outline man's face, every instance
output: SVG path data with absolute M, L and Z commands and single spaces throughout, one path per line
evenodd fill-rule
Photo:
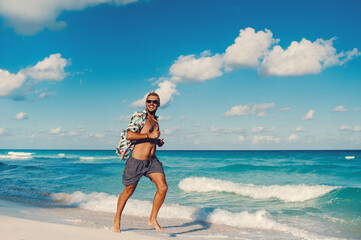
M 146 101 L 146 107 L 149 112 L 155 112 L 159 106 L 159 98 L 156 96 L 151 95 L 151 96 L 148 97 Z

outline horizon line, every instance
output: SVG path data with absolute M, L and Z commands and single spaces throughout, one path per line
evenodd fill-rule
M 164 150 L 160 149 L 156 151 L 361 151 L 361 149 L 192 149 L 170 149 Z M 8 149 L 4 149 L 0 148 L 0 151 L 5 150 L 42 150 L 67 151 L 71 150 L 76 151 L 115 151 L 115 149 L 65 149 L 59 149 L 41 148 L 37 149 L 27 148 L 19 149 L 21 148 Z

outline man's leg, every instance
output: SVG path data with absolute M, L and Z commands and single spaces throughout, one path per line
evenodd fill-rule
M 114 219 L 113 226 L 113 231 L 116 232 L 120 232 L 120 225 L 121 215 L 125 205 L 130 196 L 132 195 L 137 185 L 128 185 L 130 186 L 125 186 L 125 187 L 122 193 L 119 195 L 118 200 L 117 207 L 117 211 Z
M 165 177 L 163 173 L 150 173 L 149 176 L 155 184 L 157 188 L 157 191 L 154 197 L 152 211 L 150 217 L 148 221 L 148 224 L 155 227 L 157 231 L 162 232 L 165 230 L 158 224 L 157 219 L 157 215 L 162 204 L 163 204 L 166 194 L 168 188 Z

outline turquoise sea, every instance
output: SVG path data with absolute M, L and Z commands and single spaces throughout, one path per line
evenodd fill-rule
M 197 222 L 201 224 L 224 226 L 222 231 L 212 238 L 247 239 L 361 239 L 361 150 L 345 150 L 321 151 L 158 151 L 157 156 L 164 166 L 169 189 L 165 202 L 159 214 L 160 219 L 180 219 L 185 222 Z M 47 202 L 49 208 L 52 204 L 59 203 L 73 208 L 84 209 L 96 213 L 114 213 L 117 197 L 122 190 L 122 173 L 126 162 L 120 162 L 113 150 L 0 150 L 0 198 L 8 201 Z M 152 200 L 156 189 L 148 178 L 143 177 L 126 207 L 124 214 L 130 216 L 145 217 L 149 215 Z

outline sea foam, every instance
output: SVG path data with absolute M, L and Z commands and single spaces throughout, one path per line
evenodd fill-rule
M 11 151 L 6 155 L 2 155 L 1 153 L 0 158 L 7 159 L 16 159 L 14 160 L 18 159 L 21 160 L 30 159 L 32 158 L 32 154 L 34 153 L 22 152 L 15 152 Z
M 297 185 L 272 185 L 268 186 L 248 184 L 236 183 L 229 181 L 220 180 L 211 178 L 201 177 L 190 177 L 182 180 L 178 185 L 181 190 L 188 192 L 209 192 L 213 191 L 220 192 L 228 192 L 235 193 L 241 195 L 250 197 L 254 199 L 261 199 L 276 198 L 285 202 L 303 202 L 315 198 L 317 198 L 330 192 L 340 187 L 321 185 L 307 185 L 303 184 Z
M 157 215 L 161 218 L 174 219 L 180 219 L 192 221 L 198 221 L 216 224 L 221 224 L 240 228 L 271 231 L 277 231 L 293 235 L 298 238 L 311 240 L 316 239 L 336 239 L 323 236 L 295 227 L 280 223 L 273 219 L 265 209 L 252 212 L 245 211 L 241 212 L 232 212 L 221 209 L 199 208 L 188 206 L 184 206 L 177 204 L 164 204 Z M 56 193 L 51 195 L 52 199 L 73 207 L 77 207 L 93 211 L 109 212 L 114 213 L 115 211 L 117 201 L 117 197 L 109 194 L 95 192 L 88 194 L 84 194 L 82 191 L 78 191 L 71 194 L 63 193 Z M 133 199 L 129 199 L 125 208 L 122 214 L 144 217 L 149 217 L 152 207 L 152 202 Z

